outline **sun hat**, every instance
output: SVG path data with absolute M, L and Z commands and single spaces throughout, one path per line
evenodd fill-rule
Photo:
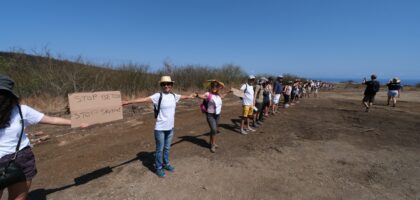
M 211 84 L 211 83 L 215 82 L 219 84 L 221 86 L 222 86 L 223 89 L 225 85 L 224 84 L 224 83 L 215 79 L 210 79 L 212 80 L 208 80 L 207 83 L 207 87 L 210 88 Z
M 4 90 L 9 92 L 17 98 L 20 98 L 13 92 L 14 84 L 15 84 L 13 80 L 7 76 L 1 75 L 0 76 L 0 90 Z
M 174 83 L 174 81 L 172 81 L 170 76 L 162 76 L 159 82 L 159 83 L 166 82 Z
M 267 82 L 269 80 L 265 77 L 261 77 L 260 80 L 264 82 Z
M 251 80 L 251 79 L 255 79 L 255 76 L 253 75 L 249 75 L 248 79 Z

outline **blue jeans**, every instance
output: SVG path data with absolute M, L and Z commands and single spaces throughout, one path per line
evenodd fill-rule
M 154 132 L 156 145 L 155 160 L 155 165 L 156 169 L 162 169 L 164 165 L 169 165 L 169 153 L 173 137 L 173 133 L 174 133 L 173 129 L 165 131 L 161 130 L 155 130 Z

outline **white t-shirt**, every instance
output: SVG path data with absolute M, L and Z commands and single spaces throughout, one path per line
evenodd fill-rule
M 160 111 L 157 118 L 155 126 L 155 130 L 172 130 L 174 127 L 174 118 L 175 114 L 176 104 L 180 99 L 181 95 L 170 93 L 162 93 L 162 98 L 160 107 Z M 156 93 L 149 97 L 152 99 L 153 103 L 157 108 L 159 100 L 160 96 L 160 93 Z
M 247 83 L 241 86 L 240 90 L 244 91 L 243 104 L 243 105 L 252 106 L 253 106 L 254 94 L 253 86 L 252 86 Z
M 221 113 L 222 104 L 222 100 L 220 96 L 218 95 L 212 94 L 211 99 L 212 100 L 208 103 L 207 112 L 210 113 L 214 113 L 218 115 Z M 205 95 L 206 98 L 208 98 L 209 92 L 206 92 Z
M 10 122 L 10 127 L 0 129 L 0 158 L 6 155 L 15 153 L 16 147 L 18 142 L 22 127 L 21 127 L 19 111 L 16 106 L 12 111 Z M 22 104 L 21 108 L 24 121 L 24 126 L 25 128 L 31 125 L 39 123 L 44 116 L 44 114 L 39 112 L 28 106 Z M 26 135 L 24 131 L 21 142 L 19 151 L 20 150 L 30 145 L 30 142 Z

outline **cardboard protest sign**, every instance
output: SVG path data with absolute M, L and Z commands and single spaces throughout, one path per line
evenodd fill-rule
M 238 97 L 243 98 L 244 96 L 244 92 L 241 90 L 233 88 L 231 88 L 231 91 L 234 93 L 232 94 Z
M 121 99 L 121 95 L 120 91 L 106 91 L 102 92 L 82 93 L 74 93 L 68 95 L 72 122 L 71 126 L 72 128 L 79 127 L 82 123 L 95 124 L 108 122 L 123 119 L 123 112 Z

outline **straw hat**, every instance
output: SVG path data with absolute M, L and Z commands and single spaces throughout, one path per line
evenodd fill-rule
M 159 82 L 159 83 L 166 82 L 174 83 L 174 81 L 172 81 L 170 76 L 162 76 Z
M 19 97 L 13 92 L 14 85 L 14 81 L 10 78 L 8 76 L 0 75 L 0 90 L 4 90 L 9 92 L 17 98 Z
M 224 84 L 224 83 L 215 79 L 210 79 L 212 80 L 208 80 L 207 83 L 207 87 L 210 88 L 211 84 L 211 83 L 215 82 L 219 84 L 221 86 L 222 86 L 223 89 L 225 85 Z

